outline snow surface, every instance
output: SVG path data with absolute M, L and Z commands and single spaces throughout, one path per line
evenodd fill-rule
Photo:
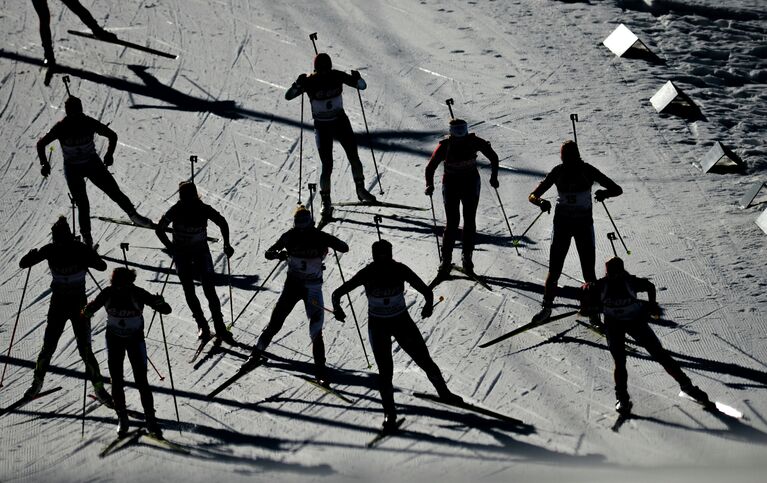
M 177 183 L 189 175 L 188 155 L 197 154 L 196 179 L 204 198 L 227 217 L 233 230 L 234 313 L 240 311 L 273 266 L 262 253 L 288 225 L 298 196 L 300 101 L 286 102 L 282 94 L 298 73 L 309 70 L 313 53 L 308 34 L 318 32 L 318 47 L 332 55 L 337 68 L 359 70 L 368 83 L 363 99 L 387 202 L 429 205 L 422 193 L 424 166 L 449 117 L 443 100 L 454 97 L 456 114 L 468 120 L 473 131 L 492 142 L 502 161 L 500 194 L 516 235 L 537 215 L 525 197 L 557 160 L 559 144 L 571 136 L 570 113 L 579 113 L 578 137 L 584 158 L 617 181 L 625 194 L 607 204 L 632 254 L 624 257 L 630 271 L 654 280 L 667 315 L 653 329 L 694 380 L 714 398 L 741 409 L 749 419 L 740 423 L 717 417 L 678 397 L 675 381 L 645 356 L 629 359 L 630 390 L 639 416 L 614 433 L 612 362 L 603 340 L 569 317 L 483 350 L 477 346 L 530 320 L 540 302 L 551 234 L 551 217 L 543 217 L 528 234 L 529 242 L 516 256 L 484 166 L 476 267 L 494 281 L 492 293 L 463 279 L 444 283 L 435 292 L 447 299 L 419 326 L 453 390 L 484 406 L 513 415 L 534 427 L 533 433 L 413 398 L 412 390 L 432 390 L 424 374 L 398 348 L 395 353 L 395 396 L 408 430 L 371 451 L 364 447 L 382 420 L 379 397 L 352 322 L 326 321 L 325 340 L 338 389 L 356 402 L 350 407 L 295 377 L 312 369 L 306 318 L 297 306 L 270 349 L 287 361 L 259 369 L 209 403 L 204 396 L 238 368 L 242 360 L 232 354 L 213 356 L 196 368 L 188 363 L 195 345 L 195 327 L 174 274 L 165 293 L 175 312 L 164 319 L 184 432 L 177 431 L 159 323 L 147 335 L 149 356 L 167 379 L 149 373 L 168 438 L 193 448 L 190 457 L 139 444 L 103 460 L 96 455 L 114 435 L 114 413 L 101 406 L 87 416 L 84 440 L 80 436 L 83 367 L 69 329 L 62 338 L 45 385 L 65 389 L 1 418 L 0 480 L 9 481 L 414 480 L 563 481 L 763 481 L 767 412 L 767 280 L 765 235 L 754 222 L 767 205 L 767 189 L 745 211 L 736 206 L 744 191 L 767 171 L 767 9 L 764 0 L 452 1 L 146 1 L 85 2 L 97 19 L 121 37 L 180 55 L 176 61 L 65 34 L 84 25 L 58 2 L 51 2 L 56 56 L 89 114 L 109 124 L 120 135 L 113 174 L 141 211 L 156 220 L 175 200 Z M 0 279 L 2 350 L 6 351 L 25 277 L 17 261 L 28 250 L 46 243 L 55 216 L 70 213 L 58 146 L 53 155 L 53 174 L 45 181 L 39 175 L 34 144 L 63 114 L 64 90 L 60 74 L 44 87 L 36 16 L 30 2 L 0 1 L 2 161 Z M 372 214 L 384 213 L 382 232 L 394 245 L 395 255 L 428 281 L 438 266 L 429 213 L 368 208 L 339 211 L 343 219 L 325 228 L 353 246 L 341 259 L 346 277 L 369 261 L 369 244 L 376 239 Z M 18 330 L 0 399 L 5 407 L 24 393 L 41 342 L 49 298 L 47 268 L 36 266 L 31 275 Z M 113 268 L 121 258 L 120 243 L 128 242 L 140 285 L 158 292 L 170 264 L 153 232 L 94 221 L 94 235 Z M 233 329 L 237 340 L 251 345 L 265 325 L 285 275 L 281 268 Z M 615 57 L 600 42 L 623 22 L 667 64 Z M 648 100 L 669 79 L 699 106 L 704 118 L 692 119 L 654 112 Z M 736 151 L 747 167 L 744 173 L 702 174 L 693 166 L 717 140 Z M 377 193 L 359 102 L 348 88 L 344 104 L 357 134 L 369 187 Z M 353 199 L 350 169 L 338 145 L 333 190 L 336 200 Z M 307 111 L 303 141 L 305 183 L 318 181 L 318 162 Z M 595 207 L 598 266 L 613 253 L 604 235 L 613 229 L 599 206 Z M 123 215 L 111 201 L 91 186 L 92 215 Z M 94 350 L 106 375 L 102 313 L 94 319 Z M 571 250 L 560 285 L 577 288 L 581 271 Z M 341 280 L 332 257 L 327 261 L 325 299 Z M 218 273 L 227 273 L 220 243 L 212 246 Z M 229 295 L 223 275 L 217 288 L 228 318 Z M 352 296 L 358 315 L 366 313 L 362 290 Z M 576 304 L 564 291 L 555 314 Z M 422 301 L 410 290 L 411 314 L 418 315 Z M 137 391 L 127 390 L 129 405 L 140 410 Z M 441 196 L 436 194 L 437 217 L 442 219 Z

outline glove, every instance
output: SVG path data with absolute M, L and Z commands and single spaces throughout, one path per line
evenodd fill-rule
M 434 187 L 431 185 L 427 185 L 425 191 L 424 190 L 425 195 L 429 196 L 433 196 L 432 195 L 434 191 Z
M 597 202 L 601 202 L 608 198 L 608 191 L 603 189 L 602 189 L 595 191 L 595 199 Z
M 50 164 L 46 161 L 47 162 L 41 163 L 41 176 L 46 177 L 50 174 L 51 168 Z
M 432 315 L 433 311 L 433 302 L 432 304 L 428 304 L 424 306 L 421 312 L 421 317 L 425 319 L 425 318 L 429 318 Z
M 227 244 L 224 245 L 224 251 L 225 255 L 229 258 L 231 258 L 234 252 L 234 250 L 232 246 L 227 243 Z
M 490 179 L 490 183 L 491 187 L 496 188 L 496 190 L 499 186 L 497 175 L 492 175 Z
M 282 251 L 269 250 L 265 252 L 265 258 L 268 260 L 279 260 L 283 261 L 287 260 L 288 256 L 287 252 L 283 251 Z
M 294 84 L 298 86 L 298 87 L 302 87 L 304 84 L 307 78 L 307 74 L 303 73 L 299 75 Z
M 661 317 L 662 311 L 661 307 L 659 306 L 657 302 L 648 302 L 648 310 L 649 314 L 652 318 L 657 319 Z
M 344 322 L 346 317 L 346 315 L 342 308 L 340 306 L 334 305 L 334 315 L 336 319 L 342 322 Z
M 540 207 L 541 211 L 545 212 L 550 213 L 551 208 L 551 204 L 548 200 L 542 199 L 541 199 L 538 205 Z
M 80 313 L 81 317 L 85 319 L 91 319 L 93 315 L 93 313 L 89 311 L 85 308 L 83 308 Z
M 111 153 L 107 153 L 104 157 L 103 162 L 104 160 L 104 165 L 108 167 L 112 166 L 114 162 L 113 156 Z
M 351 70 L 350 73 L 351 77 L 356 80 L 361 79 L 361 76 L 359 72 L 355 70 Z

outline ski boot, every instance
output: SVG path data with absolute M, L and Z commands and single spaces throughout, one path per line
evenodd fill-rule
M 111 32 L 110 32 L 99 26 L 97 26 L 91 29 L 93 34 L 96 38 L 104 41 L 113 42 L 119 39 L 118 38 L 117 35 Z
M 206 325 L 198 325 L 197 339 L 200 341 L 207 340 L 211 338 L 210 328 Z
M 547 320 L 550 318 L 552 310 L 552 303 L 544 301 L 542 304 L 542 309 L 538 313 L 534 315 L 531 321 L 534 322 L 542 322 Z
M 464 402 L 462 397 L 456 394 L 451 391 L 446 387 L 445 387 L 437 392 L 440 399 L 448 403 L 453 404 L 460 404 Z
M 384 420 L 382 426 L 382 431 L 385 433 L 389 433 L 394 431 L 398 428 L 397 421 L 397 417 L 396 412 L 385 413 Z
M 320 220 L 317 226 L 320 229 L 326 225 L 333 220 L 332 216 L 333 210 L 330 192 L 324 192 L 320 191 L 321 201 L 321 205 Z
M 153 223 L 150 219 L 139 214 L 139 213 L 135 211 L 129 215 L 130 220 L 135 224 L 139 226 L 148 228 L 152 227 Z
M 220 314 L 216 317 L 214 317 L 214 327 L 217 338 L 221 340 L 230 344 L 234 342 L 233 336 L 224 323 L 221 315 Z
M 33 379 L 33 382 L 25 392 L 23 397 L 26 399 L 32 399 L 40 393 L 43 386 L 43 380 Z
M 472 259 L 472 254 L 468 253 L 464 253 L 462 256 L 462 267 L 465 272 L 469 275 L 475 275 L 474 270 L 474 265 Z
M 123 411 L 117 413 L 117 424 L 116 431 L 118 437 L 123 437 L 129 432 L 130 424 L 127 412 Z
M 376 197 L 369 192 L 364 186 L 363 182 L 356 183 L 356 193 L 359 201 L 365 203 L 376 203 L 377 201 Z
M 623 416 L 626 416 L 630 414 L 633 407 L 633 403 L 627 398 L 621 398 L 616 401 L 615 408 L 618 413 Z
M 154 414 L 146 414 L 146 428 L 148 435 L 158 439 L 163 439 L 163 435 L 162 430 L 155 417 Z
M 44 67 L 51 69 L 56 67 L 56 61 L 55 56 L 53 50 L 49 48 L 44 48 L 44 58 L 43 63 Z
M 438 269 L 437 278 L 443 279 L 449 276 L 452 269 L 452 261 L 446 258 L 444 258 Z
M 706 393 L 698 387 L 691 384 L 687 385 L 682 385 L 680 389 L 707 408 L 714 407 L 714 404 Z
M 114 408 L 114 402 L 112 396 L 105 390 L 103 383 L 98 384 L 94 384 L 94 395 L 97 400 L 102 404 L 110 408 Z

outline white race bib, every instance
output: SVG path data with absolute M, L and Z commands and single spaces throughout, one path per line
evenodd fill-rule
M 86 271 L 82 270 L 72 273 L 64 273 L 58 272 L 51 270 L 53 280 L 53 284 L 58 285 L 79 285 L 84 283 L 85 279 Z
M 310 99 L 313 118 L 317 120 L 331 120 L 336 118 L 343 110 L 343 103 L 342 94 L 326 99 Z
M 322 258 L 318 257 L 314 258 L 305 258 L 290 256 L 288 258 L 288 271 L 290 275 L 305 280 L 314 279 L 322 278 Z
M 124 317 L 108 313 L 107 320 L 107 326 L 110 331 L 111 332 L 117 335 L 124 336 L 129 336 L 143 330 L 144 322 L 143 315 L 136 315 Z
M 368 296 L 368 303 L 369 315 L 382 318 L 393 317 L 400 314 L 406 310 L 404 292 L 401 292 L 388 297 L 380 297 Z
M 194 227 L 178 226 L 174 223 L 173 232 L 173 237 L 174 243 L 183 246 L 187 246 L 204 242 L 207 238 L 207 227 Z
M 563 208 L 569 211 L 574 211 L 583 212 L 591 210 L 592 206 L 591 190 L 587 191 L 575 192 L 559 192 L 557 199 L 557 208 Z
M 91 135 L 86 138 L 82 138 L 79 143 L 71 144 L 60 143 L 65 164 L 83 164 L 98 156 L 95 147 L 94 139 Z

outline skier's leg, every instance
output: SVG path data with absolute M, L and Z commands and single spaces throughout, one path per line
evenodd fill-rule
M 61 0 L 72 12 L 76 14 L 85 25 L 92 31 L 95 36 L 106 40 L 110 40 L 117 37 L 116 36 L 104 30 L 97 22 L 88 10 L 81 4 L 79 0 Z
M 128 344 L 127 351 L 128 356 L 132 369 L 135 384 L 139 392 L 142 405 L 146 417 L 147 427 L 151 424 L 156 426 L 153 396 L 148 382 L 147 373 L 148 368 L 147 363 L 146 343 L 141 333 L 135 337 L 131 338 Z
M 351 167 L 353 178 L 356 185 L 364 182 L 364 177 L 362 165 L 359 157 L 357 141 L 348 117 L 346 114 L 341 114 L 335 122 L 334 138 L 338 140 L 345 152 Z
M 315 121 L 315 139 L 319 157 L 321 162 L 320 187 L 320 193 L 322 201 L 322 212 L 327 216 L 332 215 L 332 208 L 330 204 L 331 182 L 331 178 L 333 167 L 333 125 L 329 122 L 319 122 Z
M 457 187 L 453 186 L 449 183 L 443 183 L 442 191 L 446 218 L 446 228 L 443 236 L 442 255 L 443 265 L 449 266 L 452 259 L 452 253 L 457 233 L 460 217 L 460 197 L 457 191 Z
M 94 185 L 100 189 L 122 209 L 127 215 L 132 216 L 136 213 L 135 205 L 130 200 L 120 189 L 115 179 L 107 169 L 105 165 L 99 161 L 91 161 L 88 165 L 88 177 Z
M 543 300 L 544 306 L 551 306 L 556 295 L 558 282 L 570 244 L 571 238 L 571 233 L 568 221 L 558 221 L 555 217 L 551 247 L 550 246 L 549 269 L 545 283 Z
M 50 28 L 50 11 L 46 0 L 32 0 L 33 6 L 39 18 L 39 30 L 45 58 L 49 63 L 55 63 L 55 57 L 53 52 L 51 31 Z
M 303 298 L 306 314 L 309 319 L 309 330 L 313 348 L 313 355 L 315 363 L 315 372 L 317 379 L 325 380 L 326 366 L 325 346 L 322 331 L 324 320 L 322 284 L 313 284 L 305 286 L 305 294 Z
M 124 389 L 124 373 L 123 362 L 125 357 L 126 347 L 126 338 L 121 337 L 111 334 L 107 329 L 106 336 L 106 343 L 108 359 L 108 366 L 111 383 L 112 395 L 115 411 L 120 415 L 125 414 L 126 408 Z
M 92 350 L 91 327 L 91 322 L 89 318 L 82 317 L 79 312 L 81 307 L 84 307 L 87 301 L 84 292 L 80 301 L 73 301 L 69 314 L 79 353 L 85 365 L 87 375 L 97 393 L 104 391 L 104 386 L 98 362 L 95 357 Z
M 614 360 L 615 367 L 614 372 L 615 393 L 617 401 L 629 401 L 629 395 L 627 389 L 627 375 L 625 345 L 625 328 L 622 322 L 610 319 L 606 317 L 605 322 L 606 332 L 609 350 Z
M 473 272 L 474 263 L 473 265 L 472 257 L 475 245 L 476 229 L 476 213 L 478 205 L 480 190 L 480 178 L 477 177 L 476 182 L 471 185 L 467 185 L 461 197 L 461 202 L 463 210 L 463 236 L 462 240 L 463 268 Z
M 661 365 L 666 371 L 680 386 L 683 390 L 688 389 L 692 386 L 690 378 L 684 373 L 679 365 L 662 346 L 659 340 L 647 323 L 643 321 L 636 321 L 628 331 L 635 341 L 644 347 L 653 359 Z
M 191 254 L 185 254 L 183 255 L 177 254 L 175 260 L 177 273 L 184 293 L 187 304 L 191 311 L 194 319 L 203 334 L 209 333 L 209 328 L 207 320 L 203 312 L 198 298 L 195 292 L 194 278 L 193 278 L 195 267 Z
M 256 351 L 263 351 L 268 347 L 274 337 L 282 327 L 283 323 L 294 307 L 304 296 L 303 285 L 301 282 L 294 282 L 287 278 L 282 292 L 275 305 L 268 324 L 260 336 L 256 345 Z
M 373 355 L 378 367 L 378 384 L 385 416 L 392 417 L 396 417 L 396 411 L 394 403 L 392 378 L 393 376 L 393 361 L 392 356 L 390 327 L 387 320 L 370 317 L 368 324 L 368 333 Z
M 428 349 L 422 336 L 415 323 L 407 312 L 405 312 L 395 320 L 390 320 L 393 336 L 400 346 L 426 374 L 428 378 L 441 397 L 446 397 L 452 395 L 447 386 L 443 376 L 439 368 L 430 355 Z
M 206 297 L 216 333 L 222 335 L 227 332 L 221 309 L 221 304 L 215 289 L 213 264 L 210 252 L 208 249 L 200 255 L 201 266 L 200 267 L 200 273 L 201 283 L 205 297 Z
M 92 245 L 92 239 L 90 217 L 90 208 L 86 188 L 85 178 L 82 173 L 82 166 L 69 166 L 65 165 L 64 169 L 65 177 L 70 194 L 78 209 L 78 219 L 80 226 L 80 232 L 86 245 Z
M 33 382 L 41 388 L 52 357 L 55 352 L 57 345 L 65 327 L 67 316 L 66 311 L 62 309 L 66 308 L 66 297 L 61 297 L 54 293 L 51 298 L 51 302 L 48 313 L 46 326 L 43 339 L 43 345 L 37 359 L 34 371 Z
M 589 219 L 575 229 L 574 232 L 575 245 L 578 252 L 583 275 L 585 282 L 592 282 L 596 281 L 595 266 L 595 240 L 593 220 Z

